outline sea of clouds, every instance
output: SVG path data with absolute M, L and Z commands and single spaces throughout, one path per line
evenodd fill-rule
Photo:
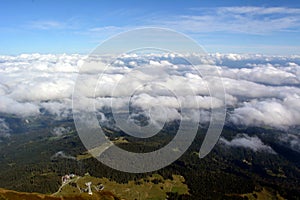
M 170 121 L 184 118 L 180 112 L 180 106 L 183 102 L 190 112 L 188 120 L 193 120 L 193 115 L 199 115 L 193 110 L 200 110 L 200 123 L 208 123 L 210 119 L 210 109 L 222 106 L 222 101 L 215 97 L 211 97 L 207 85 L 208 81 L 212 86 L 217 77 L 212 76 L 204 80 L 196 69 L 182 58 L 197 57 L 203 71 L 219 72 L 224 85 L 227 109 L 226 122 L 238 126 L 269 127 L 286 131 L 300 126 L 300 56 L 275 56 L 255 54 L 226 54 L 192 55 L 181 55 L 168 53 L 140 56 L 136 54 L 125 54 L 116 58 L 104 72 L 94 66 L 101 65 L 107 65 L 108 59 L 104 56 L 94 60 L 85 55 L 74 54 L 70 55 L 64 54 L 57 55 L 47 54 L 24 54 L 16 56 L 0 56 L 0 113 L 17 115 L 24 118 L 48 114 L 52 115 L 59 119 L 72 117 L 72 96 L 76 79 L 79 71 L 85 79 L 84 84 L 79 86 L 81 91 L 86 91 L 85 98 L 81 101 L 84 108 L 91 98 L 96 98 L 95 106 L 100 116 L 99 120 L 104 123 L 108 120 L 102 112 L 104 108 L 110 107 L 112 102 L 115 109 L 122 109 L 126 103 L 123 97 L 127 91 L 138 90 L 131 100 L 131 105 L 140 108 L 139 112 L 132 113 L 132 119 L 141 114 L 150 115 L 147 111 L 151 109 L 151 117 L 158 121 L 166 118 Z M 146 79 L 151 82 L 154 72 L 134 70 L 141 66 L 151 66 L 154 71 L 158 70 L 158 79 L 169 87 L 169 91 L 156 85 L 140 87 Z M 0 127 L 2 135 L 6 135 L 10 132 L 9 124 L 0 115 Z M 293 140 L 290 145 L 299 147 L 299 137 L 289 135 Z M 97 64 L 85 69 L 81 68 L 88 60 Z M 257 148 L 250 143 L 257 142 L 257 138 L 244 138 L 249 142 L 250 148 Z M 122 89 L 112 92 L 118 82 L 122 83 Z M 98 81 L 98 88 L 91 88 L 92 83 L 96 78 Z M 193 95 L 186 92 L 186 84 L 194 91 Z M 239 145 L 238 139 L 231 141 L 230 145 L 235 146 Z M 122 81 L 124 76 L 130 73 L 131 78 L 126 81 Z M 170 91 L 174 88 L 178 91 L 176 95 Z M 99 73 L 103 74 L 99 80 Z M 285 138 L 280 138 L 287 143 Z

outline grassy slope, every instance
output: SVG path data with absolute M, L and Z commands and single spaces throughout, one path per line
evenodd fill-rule
M 93 185 L 103 184 L 105 188 L 100 193 L 104 192 L 109 191 L 115 194 L 122 199 L 129 199 L 127 200 L 136 199 L 154 199 L 158 200 L 167 198 L 167 192 L 172 192 L 180 194 L 188 194 L 188 187 L 184 183 L 184 177 L 177 175 L 173 175 L 173 180 L 168 179 L 164 179 L 159 175 L 155 174 L 147 178 L 134 181 L 130 181 L 126 184 L 122 184 L 112 181 L 111 181 L 106 178 L 98 178 L 87 175 L 83 177 L 75 178 L 72 184 L 68 184 L 63 187 L 60 192 L 55 195 L 58 196 L 63 196 L 65 197 L 70 195 L 74 195 L 79 193 L 78 187 L 82 188 L 86 188 L 85 183 L 88 182 L 92 182 Z M 92 186 L 93 192 L 95 191 Z
M 95 193 L 92 197 L 87 194 L 81 194 L 71 195 L 71 194 L 67 196 L 61 197 L 54 196 L 36 193 L 30 193 L 11 191 L 13 190 L 0 189 L 0 200 L 83 200 L 87 199 L 104 200 L 113 200 L 118 199 L 112 193 L 108 192 Z

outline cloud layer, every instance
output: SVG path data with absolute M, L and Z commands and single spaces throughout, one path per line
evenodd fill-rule
M 211 108 L 218 108 L 222 103 L 217 97 L 210 97 L 207 83 L 214 84 L 216 70 L 220 71 L 226 93 L 226 101 L 228 109 L 227 121 L 236 125 L 253 126 L 267 126 L 280 129 L 286 129 L 300 125 L 300 56 L 274 56 L 243 54 L 182 55 L 169 53 L 153 54 L 142 56 L 133 53 L 120 55 L 104 73 L 102 67 L 107 65 L 107 57 L 89 59 L 89 66 L 82 71 L 85 82 L 79 87 L 86 95 L 82 101 L 82 106 L 90 106 L 92 96 L 96 96 L 96 108 L 102 116 L 102 121 L 108 120 L 103 114 L 103 109 L 110 107 L 112 102 L 114 107 L 122 110 L 128 103 L 124 98 L 130 91 L 134 93 L 130 100 L 131 106 L 140 108 L 134 113 L 135 117 L 141 115 L 152 117 L 158 121 L 163 120 L 171 121 L 182 117 L 191 120 L 197 115 L 201 115 L 201 123 L 208 123 Z M 77 75 L 87 56 L 83 55 L 56 55 L 24 54 L 17 56 L 0 56 L 0 113 L 19 115 L 24 117 L 50 114 L 60 118 L 71 117 L 72 95 Z M 191 58 L 196 56 L 202 72 L 213 74 L 205 78 L 194 68 L 181 57 Z M 190 116 L 181 116 L 180 106 L 184 104 L 189 111 Z M 98 73 L 103 73 L 95 90 L 91 89 L 93 80 L 98 80 Z M 148 71 L 138 70 L 140 66 L 148 67 Z M 116 83 L 120 83 L 120 89 L 114 90 Z M 143 84 L 147 81 L 151 83 L 155 80 L 157 84 Z M 200 113 L 194 112 L 201 109 Z

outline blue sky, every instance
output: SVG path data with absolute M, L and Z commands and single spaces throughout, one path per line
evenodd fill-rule
M 49 0 L 32 0 L 28 1 L 0 0 L 0 54 L 41 53 L 89 53 L 103 40 L 117 33 L 139 27 L 146 27 L 150 26 L 170 28 L 186 34 L 194 39 L 209 52 L 234 53 L 296 54 L 300 54 L 300 1 L 272 0 L 241 1 L 205 0 L 186 1 L 182 0 L 158 1 L 97 1 L 71 0 L 67 1 Z

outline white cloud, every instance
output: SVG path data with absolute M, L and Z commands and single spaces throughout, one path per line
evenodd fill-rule
M 52 129 L 52 133 L 57 136 L 61 136 L 66 134 L 70 132 L 71 130 L 71 128 L 69 127 L 64 128 L 66 127 L 55 127 Z
M 49 77 L 31 78 L 33 79 L 29 82 L 19 83 L 19 85 L 16 85 L 14 89 L 10 95 L 9 96 L 15 99 L 22 100 L 20 101 L 51 100 L 67 98 L 70 98 L 72 94 L 72 90 L 74 82 L 74 81 L 66 79 L 67 78 L 60 78 L 56 80 L 55 81 L 55 77 L 51 76 L 52 77 Z
M 0 96 L 0 103 L 1 101 L 0 108 L 0 112 L 13 114 L 21 116 L 29 116 L 36 115 L 40 114 L 39 109 L 39 107 L 33 103 L 29 102 L 19 102 L 6 96 Z
M 270 146 L 266 145 L 256 136 L 251 137 L 245 134 L 242 134 L 238 135 L 230 141 L 229 141 L 222 137 L 220 139 L 220 143 L 222 143 L 228 146 L 235 147 L 239 147 L 248 148 L 256 152 L 259 151 L 263 151 L 268 152 L 273 154 L 277 154 L 275 152 Z
M 281 68 L 273 66 L 274 65 L 267 63 L 269 64 L 261 64 L 257 65 L 255 64 L 253 68 L 230 69 L 227 69 L 224 74 L 225 76 L 228 75 L 232 75 L 236 76 L 236 78 L 240 79 L 254 82 L 259 83 L 274 85 L 287 85 L 300 84 L 300 77 L 295 73 L 299 72 L 294 73 L 290 71 L 289 72 L 287 68 L 281 67 Z M 298 70 L 296 69 L 300 66 L 293 66 L 294 70 Z
M 286 133 L 287 134 L 283 134 L 279 136 L 279 141 L 284 144 L 287 145 L 292 149 L 296 151 L 300 152 L 300 136 L 298 134 L 294 134 Z
M 6 137 L 10 136 L 11 129 L 10 128 L 8 123 L 6 123 L 5 119 L 1 118 L 0 119 L 0 137 Z
M 63 100 L 55 101 L 43 102 L 39 103 L 40 108 L 44 109 L 52 115 L 56 116 L 58 119 L 65 118 L 66 118 L 72 115 L 72 103 L 70 99 L 61 99 Z
M 52 161 L 54 159 L 61 158 L 66 159 L 77 160 L 76 157 L 69 155 L 65 154 L 63 151 L 59 151 L 57 152 L 52 156 L 51 157 Z
M 299 96 L 295 95 L 296 96 L 291 96 L 287 97 L 283 100 L 273 99 L 269 99 L 260 101 L 256 100 L 253 100 L 249 102 L 244 102 L 243 106 L 235 109 L 230 117 L 231 121 L 236 124 L 240 124 L 248 126 L 270 126 L 284 129 L 291 126 L 299 125 L 300 119 L 300 105 Z

